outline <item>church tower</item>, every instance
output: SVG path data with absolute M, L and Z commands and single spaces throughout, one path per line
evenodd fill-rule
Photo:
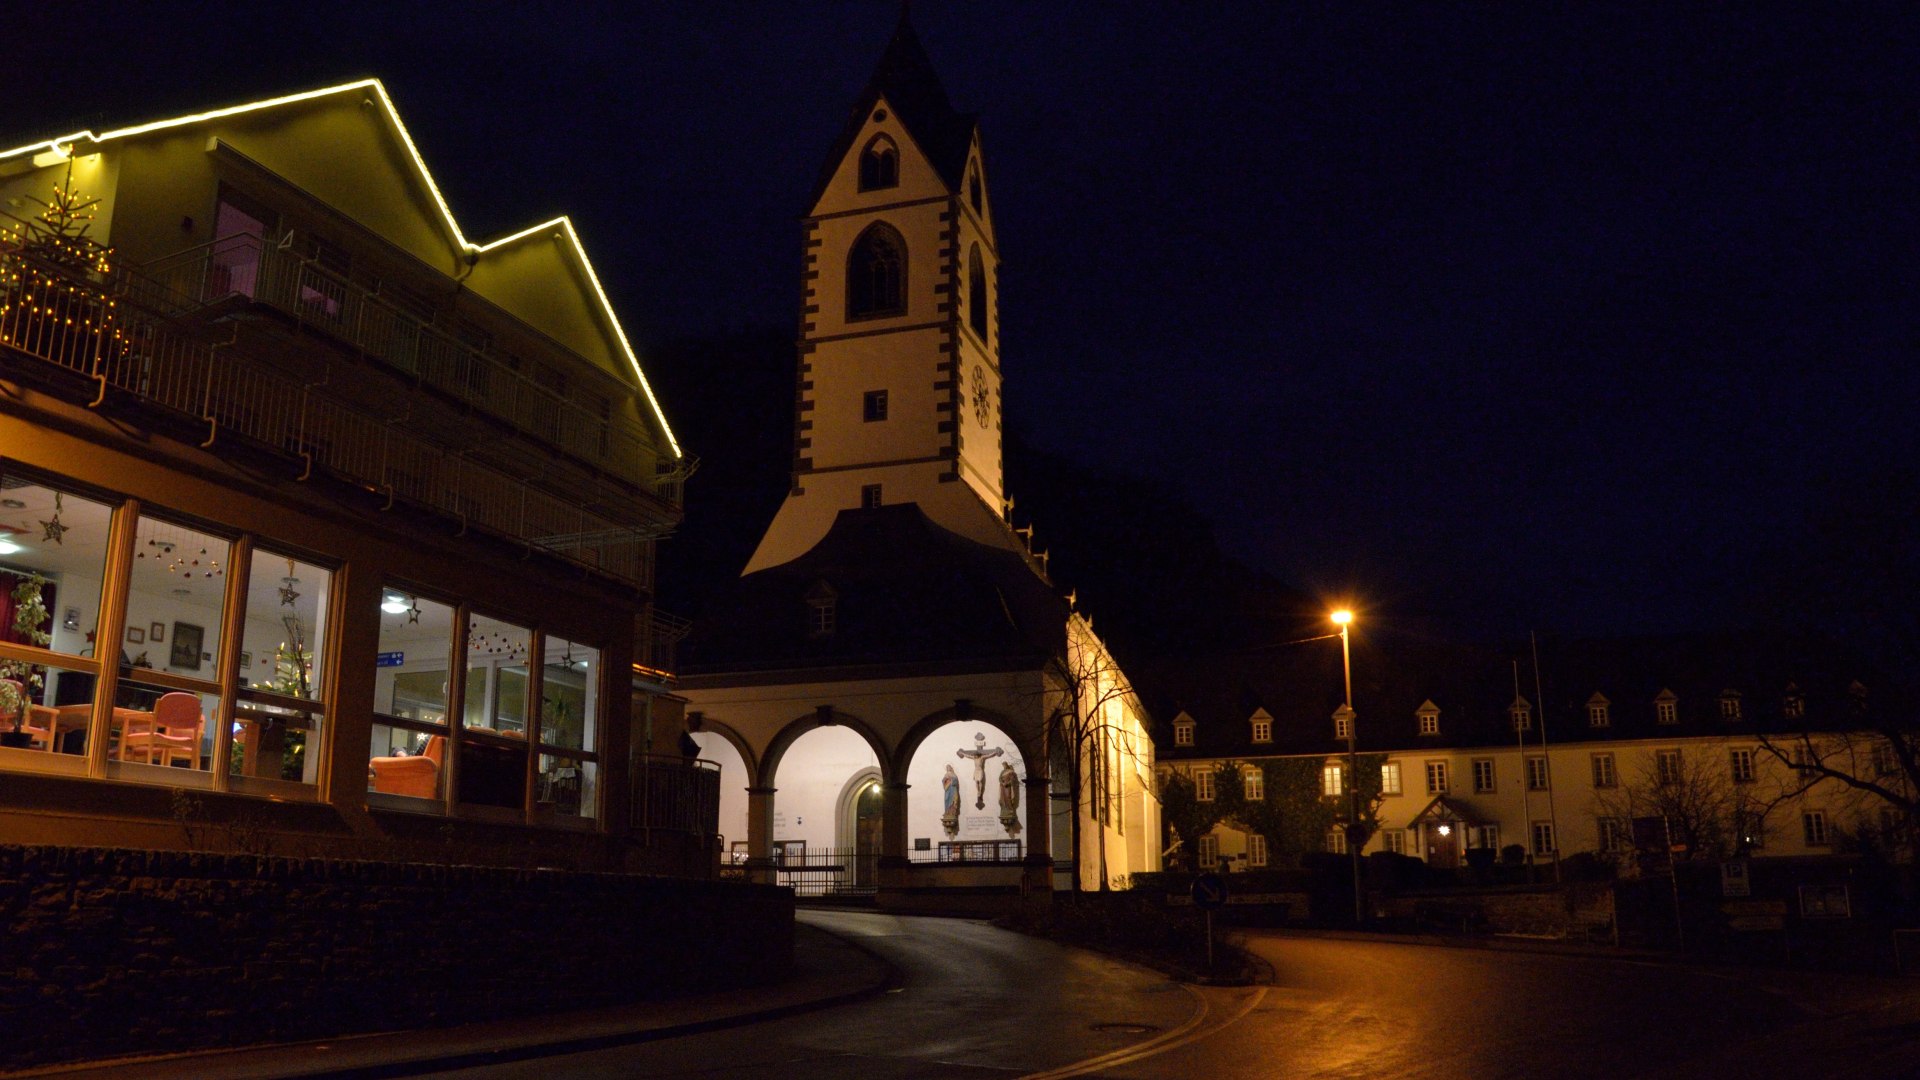
M 955 111 L 903 11 L 902 20 L 823 169 L 805 223 L 805 255 L 793 480 L 788 495 L 744 572 L 784 564 L 808 551 L 825 535 L 841 510 L 915 502 L 934 523 L 970 539 L 1000 547 L 1016 547 L 1006 523 L 1002 473 L 997 251 L 976 119 Z

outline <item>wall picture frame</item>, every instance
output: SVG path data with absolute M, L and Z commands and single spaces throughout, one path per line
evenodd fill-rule
M 173 637 L 168 666 L 198 671 L 202 666 L 202 647 L 204 635 L 204 627 L 177 621 L 172 626 Z
M 159 622 L 155 622 L 150 625 L 147 634 L 149 642 L 160 643 L 164 642 L 165 627 L 163 623 Z
M 137 627 L 129 627 L 126 632 L 127 641 L 132 644 L 144 644 L 146 640 L 145 631 Z
M 250 669 L 252 666 L 252 654 L 248 651 L 241 651 L 240 656 L 239 665 L 241 669 Z

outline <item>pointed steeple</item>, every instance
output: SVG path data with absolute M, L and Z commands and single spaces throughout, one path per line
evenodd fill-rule
M 900 19 L 867 85 L 853 107 L 842 135 L 827 158 L 825 167 L 812 195 L 816 203 L 839 163 L 843 159 L 881 101 L 886 101 L 951 191 L 960 190 L 978 118 L 955 111 L 911 23 L 908 7 L 903 4 Z

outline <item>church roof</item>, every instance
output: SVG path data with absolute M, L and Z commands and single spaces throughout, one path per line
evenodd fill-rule
M 846 125 L 827 158 L 811 201 L 817 203 L 841 161 L 846 157 L 878 101 L 884 97 L 949 188 L 957 192 L 962 182 L 978 118 L 955 110 L 903 8 L 899 24 L 866 87 L 852 109 Z
M 991 670 L 1032 670 L 1063 649 L 1068 605 L 1014 552 L 977 543 L 938 527 L 915 503 L 841 511 L 825 538 L 800 558 L 743 577 L 697 621 L 680 669 L 690 683 L 703 676 L 755 671 L 913 665 L 962 665 Z M 830 601 L 832 632 L 816 633 L 812 605 Z

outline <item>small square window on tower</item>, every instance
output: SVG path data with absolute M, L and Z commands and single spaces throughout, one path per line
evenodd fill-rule
M 882 485 L 878 484 L 862 485 L 861 492 L 861 507 L 865 509 L 877 508 L 883 505 L 882 492 Z
M 874 390 L 865 393 L 863 399 L 863 421 L 868 422 L 886 421 L 888 414 L 888 395 L 886 390 Z

